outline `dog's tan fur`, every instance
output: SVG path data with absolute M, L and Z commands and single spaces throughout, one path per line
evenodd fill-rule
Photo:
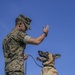
M 48 60 L 44 62 L 42 62 L 43 67 L 42 70 L 41 75 L 58 75 L 57 71 L 54 66 L 54 62 L 56 58 L 61 57 L 57 55 L 58 56 L 53 56 L 53 54 L 49 53 L 48 54 Z M 38 58 L 38 60 L 42 61 L 41 60 L 41 59 Z

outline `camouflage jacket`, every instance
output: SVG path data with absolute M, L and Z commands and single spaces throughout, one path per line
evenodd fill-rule
M 6 72 L 11 71 L 20 71 L 24 72 L 24 50 L 26 46 L 27 45 L 23 42 L 25 35 L 26 37 L 26 34 L 20 31 L 14 30 L 12 32 L 7 35 L 3 41 L 3 49 L 5 61 L 5 70 Z

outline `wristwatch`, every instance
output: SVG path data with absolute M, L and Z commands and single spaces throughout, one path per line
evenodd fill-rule
M 47 34 L 49 34 L 47 32 L 43 32 L 47 38 Z

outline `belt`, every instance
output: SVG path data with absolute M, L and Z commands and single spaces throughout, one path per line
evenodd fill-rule
M 6 71 L 6 73 L 13 72 L 20 72 L 25 73 L 19 70 L 15 70 L 17 71 Z

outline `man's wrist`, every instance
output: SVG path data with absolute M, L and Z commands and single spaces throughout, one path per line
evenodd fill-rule
M 49 34 L 47 32 L 43 32 L 47 38 L 47 34 Z

